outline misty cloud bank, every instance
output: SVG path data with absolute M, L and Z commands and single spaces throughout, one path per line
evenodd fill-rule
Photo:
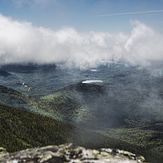
M 67 66 L 81 68 L 95 67 L 101 64 L 105 64 L 109 63 L 113 61 L 115 62 L 124 61 L 124 62 L 136 65 L 150 65 L 151 62 L 159 60 L 163 60 L 163 35 L 157 32 L 153 29 L 140 22 L 137 21 L 132 24 L 132 28 L 131 32 L 127 33 L 122 33 L 113 34 L 105 32 L 96 32 L 92 31 L 88 32 L 80 32 L 72 28 L 65 28 L 58 30 L 54 30 L 42 27 L 34 27 L 31 23 L 25 22 L 20 22 L 7 17 L 0 15 L 0 64 L 13 63 L 27 62 L 42 63 L 62 63 Z

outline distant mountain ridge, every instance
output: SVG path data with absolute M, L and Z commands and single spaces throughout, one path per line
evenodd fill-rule
M 0 67 L 0 71 L 9 72 L 25 73 L 31 73 L 35 71 L 48 71 L 55 70 L 56 66 L 55 64 L 43 64 L 27 63 L 22 63 L 20 64 L 9 64 L 1 65 Z
M 1 67 L 0 69 L 0 76 L 6 77 L 12 75 L 10 73 L 4 70 L 1 70 Z

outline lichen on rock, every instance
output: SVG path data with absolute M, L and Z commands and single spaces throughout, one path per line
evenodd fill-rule
M 65 145 L 53 146 L 49 146 L 38 148 L 28 149 L 14 153 L 8 154 L 8 153 L 1 155 L 0 156 L 0 162 L 7 163 L 67 163 L 117 163 L 144 163 L 145 161 L 144 157 L 140 156 L 139 157 L 132 153 L 126 151 L 120 150 L 115 150 L 107 148 L 97 149 L 99 150 L 93 149 L 87 149 L 83 147 L 75 146 L 72 144 L 63 144 Z

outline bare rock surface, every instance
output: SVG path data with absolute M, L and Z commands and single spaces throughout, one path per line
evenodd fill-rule
M 28 149 L 14 153 L 9 154 L 2 148 L 1 152 L 0 153 L 0 162 L 3 163 L 144 163 L 145 161 L 144 157 L 140 156 L 139 157 L 132 153 L 126 151 L 120 150 L 114 150 L 107 148 L 103 148 L 98 150 L 92 149 L 88 149 L 81 147 L 75 146 L 71 144 L 63 144 L 65 145 L 53 146 L 49 146 L 38 148 Z

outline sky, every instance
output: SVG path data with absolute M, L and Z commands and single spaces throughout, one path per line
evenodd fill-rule
M 159 30 L 163 30 L 163 0 L 0 0 L 0 13 L 5 16 L 9 16 L 18 20 L 24 21 L 28 21 L 37 26 L 42 26 L 50 28 L 57 29 L 64 27 L 73 27 L 79 30 L 86 31 L 94 30 L 95 31 L 104 31 L 111 32 L 124 31 L 128 31 L 131 29 L 130 22 L 136 20 L 141 21 Z M 148 11 L 152 11 L 154 10 L 158 11 L 162 10 L 161 12 L 147 13 L 142 13 Z M 136 12 L 137 14 L 128 14 L 130 13 L 134 13 Z M 118 14 L 120 13 L 129 13 L 127 14 Z M 142 14 L 138 14 L 139 12 Z
M 32 62 L 37 63 L 63 63 L 66 67 L 85 68 L 96 67 L 102 64 L 107 64 L 113 61 L 118 62 L 123 62 L 134 65 L 147 66 L 157 61 L 162 62 L 163 58 L 163 0 L 0 0 L 0 64 Z

